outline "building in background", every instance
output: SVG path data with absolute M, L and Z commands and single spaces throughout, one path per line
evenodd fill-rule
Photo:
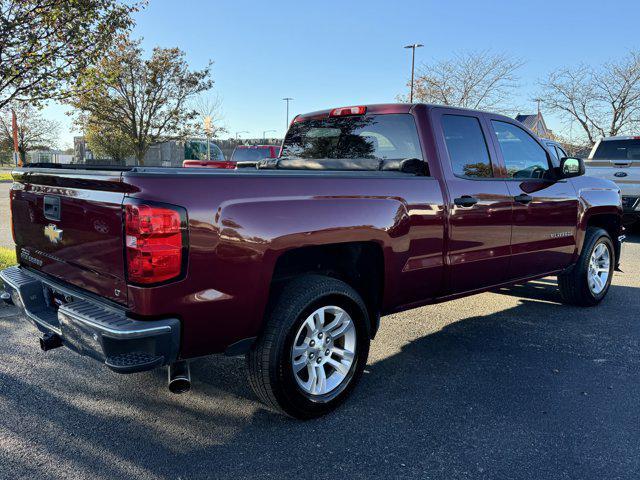
M 206 160 L 206 138 L 193 138 L 185 141 L 170 140 L 152 145 L 145 156 L 144 166 L 180 167 L 185 159 L 192 160 Z M 236 146 L 241 145 L 278 145 L 282 144 L 282 139 L 270 138 L 266 139 L 211 139 L 210 144 L 211 160 L 222 160 L 229 159 Z M 111 159 L 95 158 L 83 136 L 74 137 L 74 148 L 73 163 L 100 164 L 106 164 L 115 163 Z M 135 165 L 135 160 L 132 156 L 126 160 L 126 165 Z
M 531 130 L 539 136 L 537 137 L 545 138 L 554 139 L 554 135 L 552 131 L 547 127 L 541 112 L 539 110 L 537 114 L 530 114 L 526 115 L 518 114 L 515 119 L 527 127 Z

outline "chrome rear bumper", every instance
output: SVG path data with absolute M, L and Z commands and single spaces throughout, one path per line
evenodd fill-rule
M 102 362 L 111 369 L 120 373 L 130 373 L 148 370 L 174 361 L 178 358 L 180 335 L 180 323 L 178 319 L 172 318 L 150 321 L 133 319 L 127 316 L 125 311 L 85 295 L 75 289 L 47 279 L 42 276 L 18 266 L 14 266 L 0 271 L 0 279 L 3 283 L 12 303 L 22 309 L 25 315 L 44 335 L 59 335 L 63 345 L 77 352 Z M 54 296 L 64 300 L 60 305 L 51 300 Z

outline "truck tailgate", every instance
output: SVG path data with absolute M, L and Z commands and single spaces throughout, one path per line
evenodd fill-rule
M 612 162 L 611 166 L 605 166 L 601 164 L 605 162 L 599 162 L 595 165 L 593 165 L 594 162 L 587 161 L 585 164 L 586 168 L 586 174 L 593 177 L 603 178 L 613 181 L 619 185 L 623 196 L 640 196 L 640 162 L 635 162 L 623 164 L 615 164 Z
M 31 172 L 16 173 L 11 193 L 14 236 L 20 263 L 23 265 L 119 303 L 127 304 L 127 292 L 125 276 L 122 205 L 127 187 L 122 181 L 120 172 L 102 172 L 76 171 L 68 169 L 48 169 Z

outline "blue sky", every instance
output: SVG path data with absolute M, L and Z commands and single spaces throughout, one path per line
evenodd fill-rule
M 213 62 L 214 91 L 222 98 L 223 124 L 231 133 L 248 130 L 242 137 L 259 138 L 263 130 L 274 129 L 282 137 L 285 127 L 285 107 L 282 97 L 292 96 L 291 114 L 332 107 L 368 103 L 393 102 L 398 94 L 405 92 L 410 69 L 410 54 L 402 45 L 418 42 L 426 46 L 417 52 L 417 63 L 444 59 L 456 52 L 488 49 L 520 58 L 526 63 L 519 72 L 521 88 L 514 102 L 533 113 L 536 81 L 555 68 L 578 63 L 600 63 L 619 56 L 630 49 L 640 48 L 639 26 L 640 4 L 639 0 L 601 1 L 582 0 L 482 1 L 349 1 L 326 0 L 321 2 L 289 1 L 237 1 L 150 0 L 148 7 L 136 16 L 135 36 L 142 37 L 145 48 L 177 46 L 185 51 L 191 67 L 202 68 L 210 58 Z M 60 106 L 50 106 L 45 113 L 63 122 L 61 147 L 72 144 L 71 123 Z M 548 119 L 552 128 L 560 128 L 556 119 Z

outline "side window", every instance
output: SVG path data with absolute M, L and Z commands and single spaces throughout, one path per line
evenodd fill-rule
M 559 159 L 556 147 L 552 144 L 546 144 L 548 149 L 552 156 L 552 162 L 555 158 L 555 160 Z
M 566 157 L 568 157 L 567 153 L 559 146 L 556 146 L 557 152 L 559 156 L 559 159 Z
M 442 124 L 446 144 L 454 174 L 461 177 L 472 178 L 491 178 L 493 174 L 489 153 L 485 138 L 478 117 L 455 115 L 443 115 Z
M 524 130 L 512 124 L 495 120 L 491 122 L 498 140 L 507 171 L 508 176 L 515 178 L 545 178 L 549 171 L 549 162 L 546 151 Z

